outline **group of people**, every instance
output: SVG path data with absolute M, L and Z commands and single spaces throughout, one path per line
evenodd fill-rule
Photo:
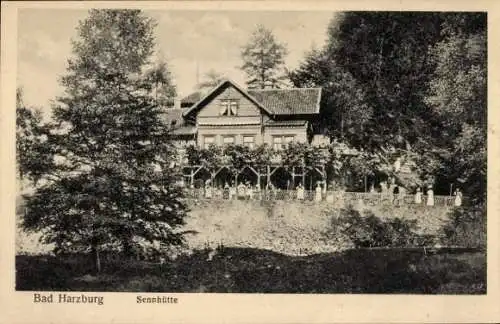
M 221 195 L 225 199 L 254 199 L 255 195 L 260 193 L 260 189 L 258 185 L 252 186 L 248 181 L 239 183 L 237 186 L 235 186 L 226 182 L 223 187 L 213 187 L 210 180 L 206 180 L 204 188 L 204 198 L 210 199 L 217 195 Z
M 430 185 L 427 189 L 426 196 L 426 205 L 429 206 L 434 206 L 434 192 L 431 186 Z M 462 193 L 459 188 L 456 188 L 454 194 L 454 206 L 458 207 L 462 205 Z M 422 204 L 422 198 L 423 194 L 421 189 L 422 188 L 418 187 L 415 194 L 414 199 L 415 204 Z
M 213 187 L 210 180 L 206 180 L 204 188 L 204 197 L 210 199 L 220 195 L 224 199 L 257 200 L 261 200 L 265 191 L 267 199 L 277 199 L 279 191 L 274 187 L 272 183 L 267 184 L 266 188 L 263 192 L 258 184 L 252 185 L 249 181 L 241 182 L 237 185 L 227 183 L 222 187 Z M 392 196 L 392 203 L 398 205 L 403 202 L 406 195 L 406 191 L 404 187 L 397 186 L 393 183 L 389 186 L 384 181 L 381 185 L 381 191 L 382 195 Z M 318 181 L 314 190 L 312 198 L 307 198 L 316 201 L 322 201 L 326 195 L 326 201 L 333 202 L 334 198 L 333 193 L 327 194 L 325 187 Z M 428 186 L 425 197 L 425 205 L 430 206 L 434 206 L 435 202 L 434 192 L 432 186 Z M 295 189 L 295 200 L 306 200 L 306 190 L 300 182 Z M 415 191 L 413 202 L 418 205 L 423 204 L 424 196 L 422 190 L 419 186 Z M 462 193 L 458 187 L 454 193 L 454 206 L 462 206 Z M 374 186 L 372 185 L 369 191 L 371 193 L 376 193 Z

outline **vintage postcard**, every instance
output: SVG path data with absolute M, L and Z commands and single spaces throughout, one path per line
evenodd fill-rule
M 410 322 L 494 322 L 499 320 L 498 241 L 498 123 L 497 106 L 499 6 L 492 1 L 461 2 L 439 1 L 417 4 L 409 1 L 363 2 L 207 1 L 169 2 L 10 2 L 2 4 L 1 215 L 1 322 L 10 323 L 250 323 Z

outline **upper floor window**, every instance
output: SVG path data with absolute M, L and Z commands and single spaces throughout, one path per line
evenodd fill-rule
M 255 136 L 248 135 L 244 135 L 243 138 L 243 145 L 251 149 L 255 148 L 254 147 L 255 141 Z
M 225 99 L 220 101 L 220 115 L 225 116 L 235 116 L 237 115 L 238 107 L 238 100 L 234 99 Z
M 204 139 L 204 148 L 207 149 L 211 146 L 210 145 L 216 144 L 215 143 L 215 136 L 205 136 Z

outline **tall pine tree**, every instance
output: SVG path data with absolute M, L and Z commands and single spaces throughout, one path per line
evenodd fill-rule
M 180 230 L 187 209 L 182 200 L 182 192 L 175 184 L 176 171 L 171 162 L 172 148 L 167 139 L 167 126 L 161 118 L 162 111 L 151 95 L 152 84 L 145 77 L 143 71 L 153 51 L 154 45 L 154 22 L 137 10 L 90 10 L 88 18 L 80 22 L 78 29 L 78 39 L 73 42 L 73 56 L 69 61 L 66 75 L 60 80 L 66 91 L 53 108 L 53 128 L 48 139 L 52 149 L 52 166 L 44 175 L 44 180 L 34 195 L 28 198 L 27 211 L 23 224 L 27 230 L 42 231 L 45 242 L 56 244 L 55 252 L 92 251 L 95 258 L 97 272 L 101 270 L 100 253 L 106 250 L 121 251 L 128 254 L 140 249 L 144 241 L 151 243 L 151 247 L 158 250 L 166 245 L 178 245 L 184 241 Z
M 243 48 L 241 54 L 243 62 L 241 68 L 247 75 L 247 84 L 249 88 L 278 88 L 282 85 L 286 78 L 284 63 L 284 59 L 288 52 L 285 44 L 278 42 L 272 31 L 259 24 L 256 29 L 252 34 L 248 42 Z

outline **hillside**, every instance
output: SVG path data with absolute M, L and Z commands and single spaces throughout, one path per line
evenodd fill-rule
M 270 250 L 290 255 L 302 255 L 327 252 L 333 252 L 350 246 L 345 243 L 328 236 L 326 232 L 334 215 L 338 215 L 340 210 L 326 203 L 287 201 L 193 201 L 190 205 L 191 211 L 187 220 L 186 230 L 196 231 L 198 234 L 189 234 L 186 238 L 190 249 L 199 249 L 207 247 L 215 248 L 221 244 L 227 247 L 247 247 Z M 446 219 L 449 209 L 444 207 L 408 206 L 397 207 L 384 205 L 366 207 L 376 215 L 382 218 L 399 217 L 407 219 L 417 219 L 422 233 L 429 234 L 435 233 L 441 224 L 442 220 Z M 22 232 L 18 226 L 16 238 L 16 253 L 34 254 L 47 252 L 52 249 L 38 242 L 39 234 L 27 234 Z
M 248 201 L 220 201 L 215 203 L 199 202 L 193 204 L 187 227 L 200 233 L 188 237 L 188 242 L 191 248 L 202 248 L 208 245 L 214 249 L 219 243 L 229 247 L 250 247 L 270 250 L 290 255 L 299 255 L 337 251 L 348 246 L 343 242 L 333 239 L 326 234 L 331 222 L 331 218 L 339 213 L 339 209 L 331 206 L 326 203 L 283 201 L 264 202 Z M 447 216 L 449 209 L 444 207 L 432 207 L 432 208 L 409 206 L 398 207 L 381 205 L 368 208 L 376 215 L 382 218 L 397 217 L 408 219 L 416 219 L 423 234 L 434 234 Z

